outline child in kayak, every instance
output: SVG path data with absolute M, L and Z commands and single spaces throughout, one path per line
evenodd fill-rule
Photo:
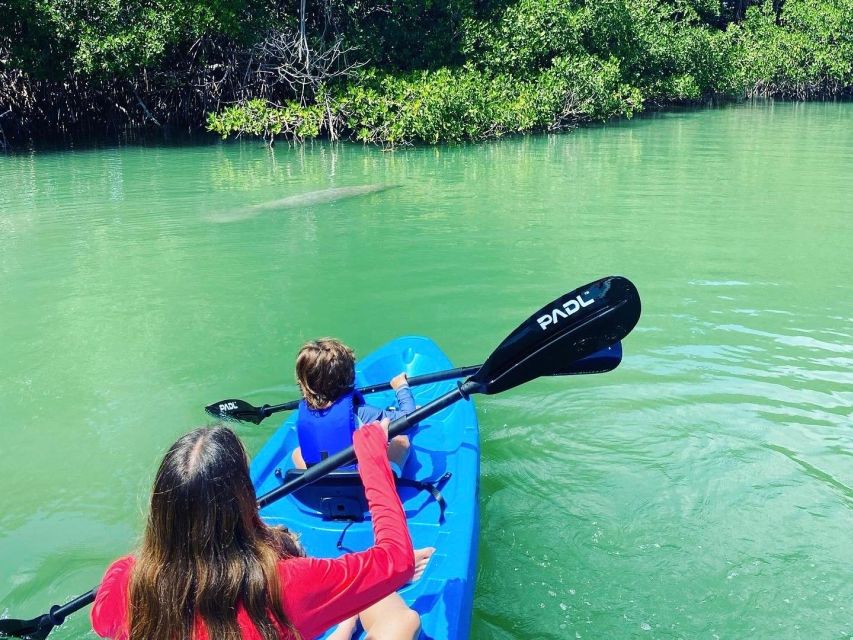
M 393 592 L 420 573 L 433 549 L 414 550 L 386 454 L 388 421 L 366 425 L 354 434 L 354 446 L 373 524 L 374 547 L 332 559 L 306 557 L 292 534 L 282 527 L 269 527 L 260 518 L 243 445 L 231 430 L 222 426 L 198 428 L 176 441 L 166 454 L 155 477 L 146 528 L 138 551 L 112 563 L 98 588 L 91 613 L 92 628 L 99 636 L 116 640 L 150 640 L 162 637 L 202 640 L 308 640 L 360 612 L 369 637 L 413 640 L 420 630 L 419 616 Z M 335 638 L 348 637 L 352 624 L 336 631 Z
M 296 358 L 296 379 L 303 396 L 297 415 L 297 433 L 299 445 L 291 454 L 295 467 L 304 469 L 352 445 L 353 432 L 362 424 L 383 419 L 394 420 L 409 414 L 416 408 L 405 372 L 398 374 L 389 382 L 397 397 L 397 409 L 383 409 L 367 404 L 362 396 L 354 391 L 355 371 L 355 359 L 353 350 L 336 339 L 324 338 L 304 343 Z M 411 447 L 408 436 L 400 435 L 391 439 L 388 445 L 388 456 L 393 470 L 399 478 Z

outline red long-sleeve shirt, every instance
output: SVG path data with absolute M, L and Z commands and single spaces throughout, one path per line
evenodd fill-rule
M 414 571 L 413 547 L 387 458 L 387 439 L 379 424 L 371 424 L 356 430 L 354 444 L 373 524 L 375 543 L 373 547 L 362 552 L 348 554 L 336 559 L 308 558 L 302 557 L 280 560 L 278 566 L 282 589 L 281 598 L 285 614 L 305 640 L 317 637 L 333 625 L 361 611 L 402 586 L 411 579 Z M 125 640 L 128 636 L 128 593 L 130 576 L 135 560 L 131 555 L 114 562 L 108 569 L 98 590 L 91 613 L 92 627 L 99 636 L 116 640 Z M 245 640 L 262 640 L 242 605 L 238 604 L 237 620 Z M 200 618 L 196 624 L 196 637 L 200 640 L 207 640 L 208 636 Z M 280 637 L 288 638 L 283 630 Z

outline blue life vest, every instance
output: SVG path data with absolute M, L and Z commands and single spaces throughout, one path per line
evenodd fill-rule
M 361 398 L 356 399 L 354 392 L 350 391 L 339 398 L 329 407 L 321 409 L 311 409 L 304 399 L 299 403 L 296 424 L 298 440 L 302 455 L 307 467 L 318 463 L 322 460 L 351 446 L 353 442 L 353 433 L 359 425 L 356 413 L 356 404 Z M 340 467 L 346 469 L 355 469 L 355 465 Z

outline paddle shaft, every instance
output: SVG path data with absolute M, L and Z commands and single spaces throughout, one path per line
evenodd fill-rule
M 65 604 L 61 606 L 55 606 L 51 608 L 49 616 L 54 625 L 62 624 L 67 616 L 90 604 L 94 601 L 97 588 L 95 588 L 86 593 L 81 595 Z
M 464 377 L 476 373 L 482 365 L 475 365 L 473 366 L 463 367 L 412 377 L 408 379 L 409 386 L 414 386 L 426 384 Z M 301 399 L 276 405 L 265 405 L 259 409 L 264 419 L 272 414 L 283 411 L 289 411 L 297 409 Z M 390 382 L 384 382 L 359 388 L 355 391 L 363 395 L 384 391 L 392 388 Z
M 276 405 L 264 405 L 258 408 L 243 400 L 234 398 L 221 400 L 206 406 L 204 411 L 216 418 L 259 424 L 273 413 L 281 411 L 297 409 L 301 399 Z M 555 364 L 555 369 L 542 373 L 551 376 L 580 375 L 610 372 L 617 367 L 621 361 L 622 355 L 621 343 L 617 341 L 583 358 Z M 453 379 L 475 374 L 485 365 L 476 365 L 425 374 L 408 378 L 409 385 L 413 386 Z M 389 381 L 360 388 L 355 391 L 364 395 L 392 388 Z

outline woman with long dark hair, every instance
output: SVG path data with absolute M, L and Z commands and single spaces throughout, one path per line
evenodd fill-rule
M 416 567 L 412 544 L 387 458 L 387 424 L 374 423 L 358 429 L 353 440 L 373 522 L 375 544 L 370 549 L 335 559 L 305 558 L 294 536 L 283 527 L 269 527 L 260 519 L 243 446 L 235 434 L 226 427 L 198 428 L 179 439 L 164 456 L 154 483 L 147 526 L 138 553 L 116 560 L 105 573 L 92 610 L 92 625 L 97 635 L 118 640 L 308 640 L 376 603 L 409 581 Z M 396 611 L 368 631 L 372 637 L 412 638 L 418 633 L 419 620 L 415 611 Z

